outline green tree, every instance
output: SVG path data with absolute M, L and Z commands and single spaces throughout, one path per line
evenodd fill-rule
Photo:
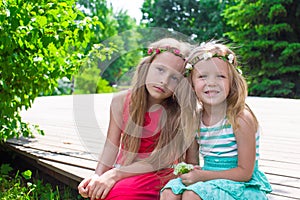
M 88 16 L 92 18 L 97 17 L 99 22 L 98 24 L 93 25 L 91 29 L 93 30 L 95 34 L 93 36 L 90 41 L 87 51 L 91 49 L 93 45 L 99 43 L 108 38 L 118 33 L 117 29 L 118 25 L 117 21 L 113 15 L 113 11 L 112 8 L 109 8 L 106 0 L 77 0 L 77 2 L 79 9 L 86 15 L 84 16 Z
M 103 72 L 102 77 L 110 82 L 110 85 L 118 84 L 119 79 L 127 72 L 132 68 L 136 66 L 141 58 L 142 55 L 140 50 L 141 46 L 139 43 L 141 36 L 137 30 L 136 21 L 129 16 L 126 11 L 121 10 L 113 15 L 117 20 L 118 25 L 117 27 L 118 35 L 108 38 L 106 42 L 111 42 L 115 44 L 118 51 L 111 56 L 114 58 L 106 68 L 102 65 Z
M 225 24 L 221 15 L 226 5 L 232 4 L 230 0 L 226 1 L 206 0 L 166 0 L 145 0 L 142 9 L 143 14 L 142 23 L 149 27 L 161 27 L 176 31 L 184 34 L 199 42 L 206 41 L 216 37 L 218 39 L 225 36 L 222 34 L 228 30 Z
M 103 46 L 105 45 L 110 46 L 112 44 L 108 43 L 102 44 L 105 39 L 117 34 L 117 22 L 113 15 L 112 9 L 107 6 L 107 0 L 78 0 L 77 3 L 80 10 L 87 16 L 91 18 L 97 18 L 100 22 L 90 27 L 94 33 L 90 39 L 89 43 L 84 51 L 86 53 L 91 51 L 88 56 L 84 63 L 82 63 L 81 68 L 77 74 L 73 76 L 74 88 L 74 94 L 87 94 L 100 92 L 105 92 L 112 91 L 112 88 L 108 85 L 106 80 L 101 77 L 101 72 L 102 70 L 100 64 L 102 62 L 106 59 L 110 51 L 110 50 Z M 100 84 L 105 84 L 102 86 L 97 87 Z M 111 53 L 115 50 L 114 48 Z
M 76 88 L 74 92 L 76 94 L 83 94 L 104 93 L 113 92 L 113 88 L 109 86 L 109 82 L 101 77 L 101 70 L 99 67 L 99 63 L 103 62 L 106 60 L 110 60 L 111 58 L 111 54 L 117 49 L 111 43 L 109 48 L 100 43 L 101 44 L 94 44 L 91 50 L 87 56 L 86 62 L 82 64 L 78 73 L 74 75 L 75 83 L 75 88 Z
M 85 18 L 83 14 L 76 8 L 74 0 L 62 1 L 64 0 L 53 0 L 49 1 L 41 0 L 31 1 L 8 0 L 0 2 L 0 69 L 0 96 L 1 100 L 0 109 L 0 139 L 4 141 L 9 138 L 22 136 L 29 136 L 33 134 L 29 124 L 22 122 L 20 114 L 21 109 L 28 109 L 32 104 L 35 98 L 42 92 L 46 93 L 53 90 L 57 85 L 57 79 L 64 77 L 71 78 L 71 75 L 75 73 L 85 57 L 81 49 L 85 49 L 93 32 L 91 32 L 90 25 L 94 26 L 98 23 L 97 19 L 91 18 Z M 80 15 L 83 20 L 76 20 Z
M 249 86 L 249 91 L 250 95 L 296 98 L 300 98 L 300 82 L 299 78 L 300 72 L 300 24 L 299 20 L 300 14 L 300 2 L 297 0 L 276 0 L 270 1 L 260 0 L 256 1 L 248 0 L 236 0 L 236 6 L 228 7 L 224 13 L 224 16 L 229 26 L 232 26 L 232 31 L 227 33 L 232 41 L 240 46 L 237 51 L 241 58 L 243 65 L 242 69 L 248 80 Z
M 130 51 L 140 48 L 137 41 L 139 37 L 137 33 L 131 30 L 137 29 L 136 21 L 129 16 L 126 11 L 121 10 L 114 14 L 113 8 L 107 5 L 107 0 L 79 0 L 78 2 L 81 8 L 85 13 L 91 17 L 98 17 L 101 23 L 101 26 L 97 26 L 95 30 L 95 37 L 91 41 L 91 46 L 95 43 L 100 43 L 105 46 L 109 46 L 113 45 L 114 47 L 113 55 L 109 57 L 112 59 L 104 62 L 99 58 L 97 62 L 93 57 L 89 57 L 94 61 L 91 62 L 96 62 L 101 72 L 100 71 L 101 78 L 99 78 L 98 74 L 93 74 L 98 77 L 90 77 L 90 81 L 98 79 L 98 80 L 103 83 L 103 78 L 109 82 L 109 85 L 115 85 L 119 78 L 131 68 L 135 66 L 140 57 Z M 75 85 L 80 86 L 82 84 L 77 84 L 75 79 Z M 86 79 L 89 76 L 84 75 Z M 104 90 L 98 90 L 99 92 Z M 98 88 L 100 88 L 98 83 Z M 85 69 L 87 66 L 84 66 Z M 90 55 L 94 56 L 94 54 Z M 82 72 L 86 70 L 82 70 Z M 81 92 L 83 92 L 81 88 Z

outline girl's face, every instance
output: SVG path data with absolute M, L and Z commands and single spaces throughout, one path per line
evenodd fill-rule
M 169 52 L 165 52 L 157 55 L 154 59 L 150 65 L 146 79 L 146 88 L 149 93 L 149 99 L 150 105 L 156 104 L 160 104 L 163 100 L 171 96 L 183 76 L 182 74 L 184 61 L 183 59 Z
M 192 73 L 192 80 L 194 89 L 199 100 L 205 105 L 214 106 L 222 104 L 226 104 L 226 99 L 229 93 L 230 89 L 229 69 L 228 68 L 227 63 L 222 60 L 218 58 L 212 58 L 212 59 L 201 61 L 196 64 Z

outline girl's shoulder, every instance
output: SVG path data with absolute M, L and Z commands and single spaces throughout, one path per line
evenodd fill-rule
M 258 125 L 256 118 L 251 110 L 245 108 L 242 112 L 238 115 L 237 120 L 239 127 L 238 125 L 238 129 L 244 129 L 251 130 L 255 132 L 257 131 Z
M 113 98 L 114 101 L 120 101 L 125 99 L 127 95 L 131 94 L 130 93 L 130 90 L 124 90 L 120 91 L 116 93 L 114 93 Z
M 111 108 L 112 107 L 122 108 L 119 110 L 123 110 L 123 106 L 126 100 L 127 99 L 128 99 L 130 94 L 130 90 L 123 90 L 125 91 L 121 91 L 116 93 L 115 92 L 112 98 L 111 104 Z

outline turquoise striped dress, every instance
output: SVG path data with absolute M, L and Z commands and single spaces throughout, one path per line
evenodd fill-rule
M 266 194 L 272 191 L 271 186 L 263 172 L 259 170 L 258 166 L 259 152 L 259 145 L 260 131 L 257 131 L 256 136 L 256 161 L 251 180 L 247 182 L 240 182 L 224 179 L 218 179 L 201 182 L 186 186 L 182 183 L 180 178 L 174 179 L 168 182 L 166 186 L 162 190 L 169 188 L 176 194 L 181 194 L 186 190 L 194 191 L 197 194 L 204 200 L 258 200 L 263 200 L 267 199 Z M 215 171 L 226 170 L 237 167 L 238 160 L 236 139 L 231 125 L 226 118 L 215 125 L 208 127 L 201 123 L 200 133 L 198 133 L 197 140 L 200 146 L 199 152 L 204 161 L 202 169 Z

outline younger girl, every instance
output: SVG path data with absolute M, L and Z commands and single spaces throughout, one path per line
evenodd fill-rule
M 204 159 L 204 167 L 195 166 L 193 170 L 188 173 L 180 175 L 180 178 L 172 180 L 163 188 L 161 199 L 180 199 L 195 200 L 199 199 L 208 200 L 238 200 L 251 199 L 260 200 L 267 199 L 266 194 L 271 192 L 271 187 L 264 173 L 258 169 L 259 147 L 259 140 L 260 136 L 258 123 L 254 114 L 245 102 L 247 94 L 247 84 L 237 68 L 237 62 L 235 54 L 226 46 L 213 41 L 203 44 L 192 51 L 188 59 L 187 70 L 191 72 L 191 77 L 194 89 L 199 101 L 202 105 L 202 112 L 201 125 L 199 134 L 196 138 L 200 146 L 200 153 Z
M 159 199 L 159 194 L 163 185 L 173 177 L 171 167 L 174 161 L 180 161 L 184 159 L 196 164 L 197 160 L 193 158 L 189 159 L 189 152 L 184 153 L 193 140 L 192 133 L 196 130 L 195 123 L 192 119 L 197 119 L 195 111 L 196 99 L 193 95 L 193 91 L 186 78 L 183 78 L 185 58 L 188 55 L 190 47 L 186 44 L 170 38 L 167 38 L 151 44 L 148 50 L 148 56 L 142 60 L 137 69 L 135 75 L 132 89 L 128 91 L 120 93 L 114 96 L 111 104 L 110 115 L 110 121 L 105 146 L 93 176 L 85 179 L 78 186 L 79 193 L 84 197 L 89 197 L 93 200 L 95 199 L 134 200 L 152 200 Z

